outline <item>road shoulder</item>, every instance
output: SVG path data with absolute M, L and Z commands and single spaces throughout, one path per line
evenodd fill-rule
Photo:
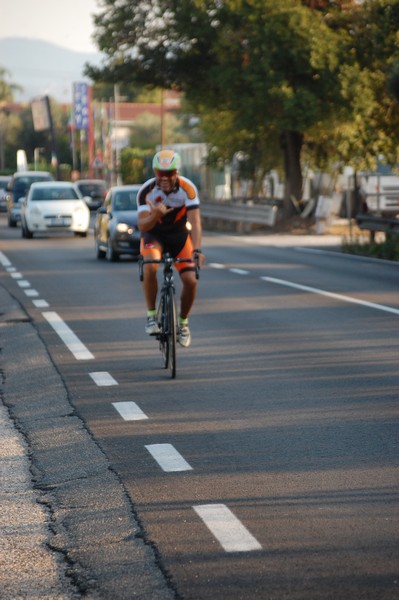
M 69 402 L 67 391 L 36 330 L 26 314 L 0 285 L 0 357 L 1 361 L 0 414 L 0 469 L 2 484 L 0 497 L 2 512 L 0 520 L 1 538 L 0 545 L 1 597 L 6 600 L 18 597 L 68 598 L 88 597 L 128 599 L 132 597 L 166 599 L 175 597 L 158 563 L 156 553 L 145 537 L 134 516 L 133 506 L 117 476 L 110 468 L 107 459 Z

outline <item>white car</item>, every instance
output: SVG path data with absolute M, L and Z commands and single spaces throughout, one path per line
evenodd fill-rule
M 27 197 L 23 200 L 21 210 L 21 224 L 22 238 L 32 238 L 35 233 L 46 233 L 56 231 L 69 231 L 86 238 L 89 229 L 90 219 L 90 212 L 85 201 L 76 187 L 72 182 L 47 182 L 33 183 L 30 188 Z

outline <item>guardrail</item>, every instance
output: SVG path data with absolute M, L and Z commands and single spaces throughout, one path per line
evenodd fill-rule
M 370 242 L 373 242 L 375 237 L 375 232 L 382 231 L 388 233 L 395 233 L 399 234 L 399 219 L 395 217 L 390 218 L 388 217 L 380 217 L 375 215 L 369 214 L 359 214 L 355 216 L 359 229 L 366 230 L 370 231 Z
M 243 232 L 249 232 L 252 225 L 259 225 L 273 227 L 276 222 L 278 209 L 277 202 L 272 201 L 245 200 L 247 201 L 229 201 L 211 202 L 209 201 L 201 202 L 201 210 L 202 220 L 206 228 L 213 229 L 223 229 L 227 226 L 233 227 L 236 231 Z

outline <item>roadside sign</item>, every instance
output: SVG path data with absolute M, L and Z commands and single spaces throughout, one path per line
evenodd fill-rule
M 76 129 L 83 129 L 87 130 L 89 126 L 89 95 L 88 84 L 83 82 L 75 82 L 73 85 L 73 96 L 74 118 L 74 124 Z

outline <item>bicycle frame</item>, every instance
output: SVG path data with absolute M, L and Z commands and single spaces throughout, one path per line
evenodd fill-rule
M 191 258 L 172 258 L 169 253 L 165 253 L 161 259 L 151 259 L 145 260 L 141 254 L 139 258 L 139 273 L 140 281 L 143 281 L 144 275 L 144 264 L 163 264 L 163 279 L 160 294 L 157 312 L 157 318 L 160 331 L 156 336 L 163 359 L 163 364 L 165 369 L 169 368 L 172 378 L 176 377 L 176 353 L 177 331 L 177 318 L 174 281 L 172 264 L 180 262 L 192 262 Z M 199 259 L 197 255 L 195 258 L 195 270 L 196 278 L 199 279 Z

